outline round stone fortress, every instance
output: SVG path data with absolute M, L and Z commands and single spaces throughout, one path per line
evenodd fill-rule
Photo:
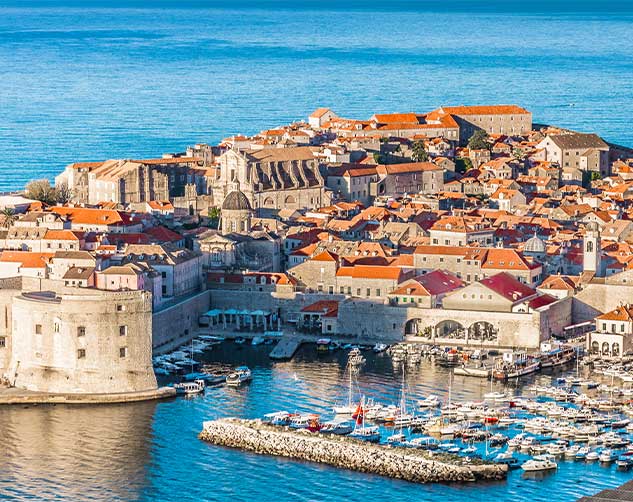
M 156 389 L 157 385 L 152 366 L 152 310 L 151 295 L 143 291 L 114 292 L 76 290 L 76 292 L 56 294 L 52 292 L 23 293 L 14 297 L 12 302 L 11 357 L 3 373 L 11 385 L 28 390 L 51 393 L 127 393 Z

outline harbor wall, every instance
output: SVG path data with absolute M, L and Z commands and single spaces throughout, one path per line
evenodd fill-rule
M 319 300 L 330 299 L 340 299 L 334 331 L 327 334 L 370 340 L 378 339 L 391 343 L 403 340 L 407 322 L 413 319 L 420 319 L 422 326 L 434 327 L 445 321 L 453 321 L 459 323 L 466 330 L 476 323 L 485 321 L 491 324 L 498 332 L 498 340 L 487 345 L 510 348 L 515 347 L 537 349 L 542 341 L 547 339 L 553 334 L 561 334 L 564 327 L 571 324 L 572 310 L 572 303 L 569 298 L 563 299 L 535 312 L 527 313 L 497 312 L 484 312 L 469 310 L 443 309 L 431 309 L 412 307 L 393 306 L 380 301 L 356 298 L 346 298 L 341 295 L 307 294 L 295 292 L 291 293 L 282 293 L 262 291 L 247 291 L 235 289 L 211 289 L 211 308 L 228 309 L 261 309 L 278 312 L 283 322 L 296 318 L 297 313 L 303 308 Z M 482 346 L 481 341 L 452 338 L 437 338 L 436 343 L 459 346 Z
M 153 313 L 152 320 L 152 345 L 155 353 L 157 354 L 178 346 L 188 341 L 194 336 L 198 329 L 198 320 L 201 315 L 210 309 L 211 301 L 211 295 L 208 289 L 167 307 Z
M 327 436 L 266 425 L 258 421 L 234 419 L 222 419 L 204 423 L 203 431 L 199 435 L 200 439 L 216 445 L 241 449 L 260 454 L 278 456 L 326 464 L 336 467 L 420 483 L 443 482 L 471 482 L 479 480 L 495 480 L 504 479 L 507 474 L 507 466 L 488 464 L 467 464 L 457 457 L 440 459 L 426 452 L 408 449 L 388 447 L 358 441 L 351 438 L 336 436 Z

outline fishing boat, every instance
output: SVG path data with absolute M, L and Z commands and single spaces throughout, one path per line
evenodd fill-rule
M 558 468 L 558 464 L 554 460 L 554 458 L 550 455 L 538 455 L 533 458 L 527 461 L 521 465 L 521 469 L 527 472 L 545 471 L 550 470 L 554 470 Z
M 514 378 L 518 378 L 535 372 L 539 370 L 541 366 L 541 360 L 537 357 L 531 356 L 523 352 L 520 353 L 510 352 L 508 353 L 504 353 L 502 359 L 497 364 L 493 372 L 493 377 L 497 380 L 506 380 Z
M 250 369 L 246 366 L 240 366 L 235 369 L 235 371 L 226 376 L 226 384 L 233 386 L 238 386 L 252 379 L 252 373 Z
M 351 349 L 348 355 L 348 365 L 356 367 L 361 365 L 365 363 L 366 359 L 362 354 L 359 348 L 356 347 Z
M 324 353 L 329 351 L 329 346 L 331 342 L 331 339 L 327 338 L 321 338 L 316 341 L 317 348 L 317 352 Z
M 553 348 L 550 343 L 543 343 L 541 346 L 541 368 L 549 368 L 561 366 L 570 362 L 576 358 L 576 352 L 573 346 L 567 345 L 561 345 Z
M 263 421 L 272 425 L 276 425 L 283 426 L 288 425 L 292 416 L 289 412 L 285 411 L 279 411 L 264 415 Z
M 176 395 L 189 395 L 198 394 L 204 392 L 205 384 L 203 380 L 196 380 L 192 382 L 185 382 L 174 384 L 173 386 L 176 390 Z

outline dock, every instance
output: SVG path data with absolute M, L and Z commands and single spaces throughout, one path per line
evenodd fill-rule
M 146 401 L 163 399 L 175 397 L 177 391 L 172 387 L 160 387 L 160 388 L 134 392 L 120 393 L 95 393 L 91 394 L 53 393 L 39 392 L 13 388 L 8 388 L 0 389 L 0 405 L 36 405 L 59 404 L 73 405 L 116 404 Z
M 373 444 L 342 436 L 327 435 L 266 424 L 258 420 L 248 420 L 233 418 L 227 418 L 204 422 L 199 438 L 214 445 L 239 449 L 263 455 L 278 456 L 330 465 L 334 467 L 372 474 L 419 483 L 442 482 L 471 482 L 481 480 L 498 480 L 505 479 L 507 475 L 507 466 L 475 461 L 467 462 L 459 457 L 411 449 Z
M 291 359 L 299 348 L 305 341 L 302 337 L 295 334 L 284 334 L 277 344 L 273 349 L 269 355 L 270 359 L 283 360 Z

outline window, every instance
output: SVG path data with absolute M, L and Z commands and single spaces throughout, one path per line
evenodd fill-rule
M 117 304 L 116 306 L 116 310 L 117 312 L 121 312 L 125 310 L 125 306 L 120 304 Z
M 86 350 L 84 349 L 78 349 L 77 353 L 77 357 L 78 359 L 82 359 L 86 357 Z
M 60 323 L 59 321 L 55 321 L 54 324 L 54 333 L 59 333 L 60 331 Z
M 121 347 L 119 351 L 119 354 L 120 358 L 125 358 L 127 355 L 127 347 Z
M 127 326 L 123 325 L 121 326 L 119 326 L 119 335 L 122 336 L 126 336 L 127 334 Z
M 376 289 L 376 296 L 379 297 L 381 296 L 381 291 L 380 289 Z
M 81 337 L 85 336 L 86 332 L 86 330 L 85 326 L 78 326 L 77 329 L 77 336 L 79 337 Z
M 361 295 L 361 289 L 359 288 L 357 288 L 357 292 L 356 295 L 360 297 Z
M 0 348 L 2 348 L 6 347 L 6 337 L 0 337 Z
M 35 327 L 35 333 L 38 334 L 42 334 L 42 325 L 40 324 L 36 324 Z
M 372 289 L 368 288 L 366 290 L 366 296 L 369 297 L 371 296 L 371 290 Z

